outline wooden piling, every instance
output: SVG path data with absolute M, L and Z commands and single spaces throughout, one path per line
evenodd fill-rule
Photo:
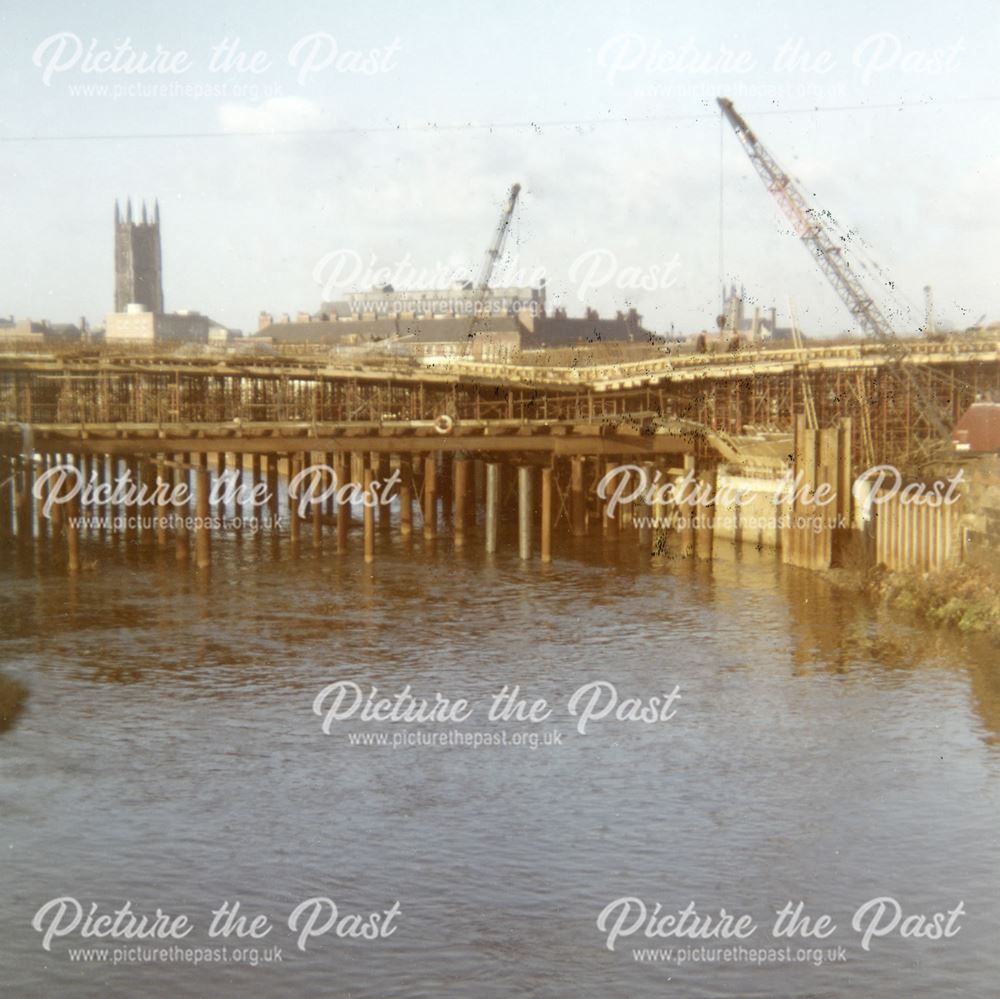
M 243 522 L 245 515 L 245 497 L 247 493 L 247 455 L 242 452 L 234 452 L 235 469 L 237 473 L 234 481 L 236 486 L 233 515 L 235 520 L 235 531 L 237 540 L 241 540 L 243 535 Z
M 620 504 L 621 517 L 620 518 L 620 527 L 629 532 L 634 527 L 634 519 L 633 515 L 634 509 L 633 500 L 629 498 Z M 627 470 L 624 474 L 623 480 L 625 484 L 624 495 L 631 497 L 635 484 L 633 480 L 635 476 L 631 470 Z
M 472 506 L 471 515 L 474 523 L 477 518 L 477 511 L 479 504 L 485 504 L 485 462 L 478 458 L 473 461 L 472 492 Z
M 437 518 L 436 483 L 436 455 L 432 453 L 425 456 L 424 461 L 424 489 L 423 530 L 425 539 L 432 539 L 436 536 Z
M 438 498 L 440 510 L 440 515 L 445 524 L 453 523 L 454 482 L 453 467 L 453 455 L 447 452 L 441 452 L 437 459 L 440 466 L 436 482 L 436 491 Z
M 269 513 L 271 518 L 273 534 L 277 535 L 279 528 L 279 504 L 278 471 L 277 466 L 278 458 L 276 454 L 262 455 L 266 475 Z
M 825 570 L 831 567 L 833 559 L 833 532 L 840 503 L 841 493 L 849 491 L 849 486 L 839 482 L 841 465 L 839 450 L 840 436 L 839 428 L 824 428 L 818 432 L 818 467 L 817 476 L 818 484 L 827 484 L 834 492 L 834 499 L 828 504 L 816 504 L 812 514 L 820 530 L 812 532 L 816 536 L 814 561 L 809 567 L 815 570 Z
M 125 505 L 125 514 L 126 518 L 125 529 L 126 544 L 129 545 L 138 542 L 139 536 L 139 521 L 141 514 L 141 508 L 136 500 L 137 493 L 141 486 L 141 481 L 138 458 L 131 457 L 126 460 L 126 468 L 129 486 L 128 493 L 130 500 Z
M 209 495 L 210 485 L 208 466 L 208 454 L 201 453 L 197 456 L 198 462 L 196 476 L 196 564 L 199 569 L 206 569 L 210 567 L 211 557 L 211 542 L 209 521 L 210 515 Z
M 341 502 L 338 498 L 344 486 L 347 485 L 349 461 L 343 452 L 337 452 L 334 462 L 334 467 L 337 486 L 337 494 L 334 499 L 336 520 L 337 551 L 342 554 L 346 553 L 347 549 L 351 512 L 350 503 L 345 500 Z
M 156 511 L 153 505 L 149 502 L 155 493 L 156 467 L 149 458 L 144 458 L 139 462 L 140 488 L 140 499 L 137 512 L 139 519 L 141 540 L 145 544 L 152 544 L 156 536 Z
M 215 500 L 213 504 L 212 514 L 220 520 L 226 516 L 226 508 L 224 500 L 224 493 L 219 486 L 226 470 L 226 457 L 224 452 L 217 452 L 215 456 L 214 469 L 214 476 L 210 474 L 210 496 L 214 496 Z
M 477 510 L 476 461 L 467 455 L 468 466 L 466 477 L 466 498 L 465 517 L 467 529 L 474 528 L 477 522 Z
M 399 494 L 400 512 L 399 519 L 401 536 L 408 537 L 412 534 L 413 500 L 413 460 L 410 454 L 401 454 L 399 460 L 400 481 Z
M 335 516 L 336 510 L 336 502 L 335 495 L 329 495 L 325 500 L 323 506 L 323 512 L 326 516 L 331 517 Z M 335 454 L 332 452 L 328 452 L 323 456 L 323 460 L 327 467 L 332 470 L 335 464 Z M 330 482 L 329 477 L 332 473 L 327 471 L 326 475 L 328 484 Z
M 364 532 L 364 559 L 366 563 L 373 563 L 375 555 L 375 526 L 374 493 L 372 488 L 374 476 L 370 463 L 366 460 L 363 472 L 363 482 L 364 496 L 363 500 Z
M 654 500 L 652 507 L 651 514 L 655 523 L 655 538 L 657 550 L 661 547 L 661 541 L 667 516 L 667 506 L 664 501 L 665 485 L 664 469 L 657 464 L 653 465 L 653 479 L 651 485 L 653 489 Z M 656 474 L 660 472 L 660 477 L 656 480 Z
M 377 457 L 375 465 L 376 473 L 373 478 L 378 484 L 378 491 L 380 497 L 391 474 L 390 465 L 390 455 L 386 453 L 380 453 Z M 384 535 L 391 531 L 391 505 L 379 503 L 377 510 L 379 532 Z
M 115 522 L 119 512 L 113 500 L 113 495 L 118 479 L 119 464 L 118 459 L 109 454 L 103 457 L 103 472 L 104 480 L 108 486 L 104 512 L 108 525 L 108 532 L 113 542 L 116 541 L 120 532 Z
M 601 513 L 602 513 L 603 530 L 608 540 L 617 540 L 619 536 L 619 524 L 620 510 L 616 508 L 610 518 L 608 515 L 609 497 L 603 501 Z M 612 471 L 618 464 L 617 460 L 607 459 L 604 464 L 604 471 L 605 475 Z
M 50 512 L 50 527 L 52 539 L 58 539 L 62 537 L 64 518 L 64 510 L 61 503 L 53 502 Z M 48 468 L 55 468 L 62 464 L 62 459 L 61 455 L 54 453 L 49 455 Z M 94 514 L 100 516 L 101 511 L 99 507 L 94 506 Z M 54 493 L 51 482 L 47 490 L 47 495 Z M 10 527 L 9 513 L 7 519 L 7 526 Z M 103 527 L 100 532 L 103 536 Z
M 703 470 L 698 479 L 698 491 L 700 502 L 693 512 L 697 519 L 695 530 L 695 549 L 697 557 L 704 560 L 711 560 L 713 553 L 715 507 L 713 502 L 706 502 L 707 497 L 714 494 L 716 483 L 716 472 L 714 468 Z
M 251 495 L 256 496 L 256 487 L 262 482 L 261 467 L 261 454 L 255 453 L 251 456 L 250 487 Z M 254 513 L 258 518 L 264 513 L 264 505 L 254 507 Z
M 312 505 L 312 539 L 314 549 L 318 550 L 322 549 L 322 526 L 324 501 L 317 497 L 324 494 L 327 486 L 326 472 L 318 468 L 314 474 L 318 477 L 316 491 L 317 496 Z M 320 467 L 324 463 L 322 454 L 317 452 L 315 464 Z
M 3 453 L 0 457 L 0 539 L 9 540 L 13 534 L 12 520 L 13 504 L 12 498 L 13 480 L 13 464 L 9 454 Z
M 168 544 L 168 521 L 171 509 L 167 502 L 167 489 L 168 475 L 166 462 L 172 460 L 172 456 L 169 452 L 158 457 L 156 467 L 157 487 L 159 491 L 156 513 L 157 517 L 156 534 L 158 548 L 166 548 Z
M 175 541 L 175 557 L 177 561 L 187 561 L 189 556 L 188 526 L 185 519 L 189 512 L 189 503 L 180 503 L 172 508 L 175 521 L 174 537 Z M 173 470 L 175 496 L 179 499 L 182 494 L 181 487 L 189 483 L 188 471 L 184 466 L 185 455 L 183 453 L 175 454 L 176 464 Z
M 645 487 L 642 494 L 636 504 L 636 513 L 639 519 L 638 530 L 638 538 L 640 546 L 649 554 L 652 550 L 653 529 L 650 521 L 653 516 L 652 506 L 646 502 L 646 497 L 652 487 L 654 476 L 654 467 L 652 462 L 644 462 L 643 466 L 645 474 Z
M 585 533 L 584 465 L 584 459 L 580 457 L 571 457 L 571 527 L 573 536 L 582 537 Z
M 681 502 L 677 504 L 677 514 L 680 521 L 680 545 L 683 558 L 694 558 L 696 548 L 695 541 L 695 517 L 698 511 L 698 506 L 692 499 L 686 498 Z M 684 476 L 685 482 L 692 482 L 695 471 L 695 457 L 687 453 L 684 457 Z
M 541 554 L 541 562 L 546 563 L 551 562 L 552 552 L 552 481 L 553 471 L 552 467 L 543 467 L 541 471 L 541 530 L 540 534 Z
M 80 537 L 79 518 L 82 507 L 79 493 L 69 501 L 65 528 L 67 541 L 68 570 L 70 574 L 77 574 L 80 570 Z
M 33 497 L 35 508 L 35 522 L 37 526 L 37 533 L 40 540 L 44 538 L 47 532 L 47 522 L 44 516 L 44 508 L 46 496 L 46 491 L 42 489 L 37 497 Z M 39 460 L 37 465 L 38 481 L 42 481 L 45 474 L 50 466 L 50 456 L 44 453 L 39 455 Z
M 298 506 L 301 484 L 293 491 L 291 484 L 302 468 L 303 457 L 301 454 L 291 453 L 286 456 L 287 479 L 286 488 L 286 495 L 290 529 L 290 540 L 293 547 L 298 545 L 300 538 L 300 520 Z
M 19 473 L 17 477 L 18 491 L 16 504 L 17 508 L 17 532 L 19 543 L 24 546 L 31 543 L 33 535 L 33 514 L 32 491 L 34 478 L 33 474 L 32 453 L 21 453 Z
M 500 465 L 494 462 L 488 462 L 486 466 L 486 476 L 485 487 L 486 491 L 485 504 L 485 544 L 486 552 L 491 554 L 497 552 L 498 524 L 500 501 Z
M 454 460 L 454 494 L 455 498 L 454 513 L 454 543 L 456 547 L 461 547 L 464 543 L 465 531 L 467 519 L 468 483 L 468 459 L 456 456 Z

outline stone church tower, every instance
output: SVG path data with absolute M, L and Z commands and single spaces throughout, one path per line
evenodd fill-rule
M 126 204 L 125 219 L 122 219 L 117 199 L 115 203 L 115 312 L 124 313 L 127 305 L 134 303 L 143 305 L 150 313 L 164 313 L 159 212 L 158 201 L 154 202 L 153 219 L 148 222 L 146 206 L 143 202 L 140 222 L 133 222 L 131 199 Z

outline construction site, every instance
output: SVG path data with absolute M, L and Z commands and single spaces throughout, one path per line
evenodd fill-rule
M 863 284 L 849 252 L 727 99 L 718 99 L 720 110 L 769 193 L 850 314 L 863 339 L 847 344 L 803 339 L 794 320 L 788 341 L 770 342 L 741 337 L 742 308 L 719 315 L 718 338 L 672 349 L 650 339 L 634 309 L 611 320 L 546 315 L 544 290 L 492 288 L 521 186 L 512 185 L 477 280 L 446 293 L 405 293 L 387 286 L 315 316 L 262 320 L 260 335 L 185 352 L 192 318 L 162 315 L 157 207 L 137 225 L 114 210 L 119 243 L 116 337 L 41 349 L 12 341 L 0 357 L 0 405 L 3 409 L 0 531 L 80 571 L 82 548 L 117 535 L 168 548 L 205 569 L 210 565 L 214 514 L 240 518 L 241 500 L 216 488 L 230 476 L 249 487 L 266 484 L 274 537 L 346 553 L 357 527 L 366 559 L 374 558 L 375 503 L 355 510 L 327 496 L 306 513 L 288 484 L 300 470 L 319 468 L 319 481 L 355 482 L 365 494 L 393 468 L 400 479 L 396 503 L 379 508 L 379 529 L 409 536 L 416 524 L 428 540 L 443 532 L 459 545 L 475 534 L 490 552 L 496 549 L 498 521 L 517 522 L 520 558 L 551 560 L 553 535 L 632 537 L 656 558 L 673 538 L 681 555 L 708 557 L 719 540 L 771 547 L 787 562 L 818 570 L 838 564 L 862 537 L 872 557 L 892 568 L 937 568 L 993 550 L 997 540 L 970 500 L 938 510 L 885 503 L 872 520 L 859 517 L 854 478 L 865 469 L 888 464 L 917 485 L 963 463 L 975 490 L 990 489 L 999 445 L 1000 338 L 986 329 L 957 336 L 900 337 Z M 709 489 L 730 480 L 754 480 L 772 495 L 789 471 L 810 490 L 826 484 L 836 497 L 818 528 L 795 529 L 796 499 L 771 528 L 747 529 L 736 519 L 695 528 L 682 505 L 625 503 L 608 515 L 597 483 L 622 464 L 667 482 L 691 476 Z M 187 482 L 193 530 L 140 510 L 136 502 L 72 498 L 46 505 L 54 467 L 71 466 L 86 483 L 110 485 L 126 472 L 135 483 Z

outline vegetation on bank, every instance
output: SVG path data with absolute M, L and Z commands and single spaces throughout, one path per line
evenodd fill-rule
M 934 626 L 954 628 L 964 633 L 985 635 L 1000 645 L 1000 568 L 964 564 L 939 572 L 925 574 L 913 571 L 891 572 L 882 567 L 871 570 L 864 582 L 864 589 L 873 598 L 889 606 L 914 613 Z
M 0 675 L 0 734 L 10 728 L 24 707 L 28 696 L 28 689 L 20 682 L 11 678 Z

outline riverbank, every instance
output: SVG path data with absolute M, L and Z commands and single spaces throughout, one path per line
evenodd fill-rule
M 932 626 L 954 628 L 965 634 L 983 635 L 1000 646 L 1000 572 L 982 565 L 961 565 L 939 572 L 925 574 L 913 571 L 890 572 L 881 566 L 868 572 L 860 581 L 860 589 L 870 598 L 889 607 L 913 613 Z

